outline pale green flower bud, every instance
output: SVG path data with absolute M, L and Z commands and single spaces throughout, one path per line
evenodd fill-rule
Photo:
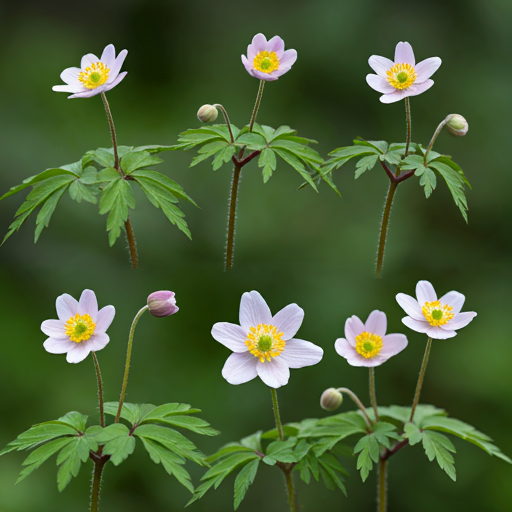
M 197 112 L 197 116 L 200 121 L 204 123 L 208 123 L 216 120 L 218 116 L 218 109 L 213 106 L 208 104 L 204 104 Z
M 333 411 L 338 408 L 341 404 L 343 400 L 343 395 L 339 391 L 334 388 L 329 388 L 323 392 L 321 396 L 320 403 L 322 408 L 328 411 Z
M 468 131 L 468 123 L 464 117 L 458 114 L 451 114 L 447 123 L 446 126 L 450 134 L 454 136 L 464 136 Z

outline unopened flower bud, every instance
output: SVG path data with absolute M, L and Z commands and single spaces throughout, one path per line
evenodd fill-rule
M 464 136 L 468 131 L 468 123 L 464 117 L 458 114 L 451 114 L 447 123 L 446 126 L 450 134 L 454 136 Z
M 341 404 L 343 400 L 343 396 L 339 391 L 334 388 L 329 388 L 323 392 L 321 396 L 320 403 L 322 408 L 328 411 L 333 411 L 338 408 Z
M 148 306 L 151 314 L 156 317 L 164 317 L 172 315 L 176 313 L 179 309 L 176 305 L 175 293 L 171 291 L 158 291 L 150 294 L 147 301 Z
M 199 120 L 204 123 L 208 123 L 216 120 L 218 116 L 218 112 L 217 108 L 209 104 L 205 104 L 198 110 L 197 115 Z

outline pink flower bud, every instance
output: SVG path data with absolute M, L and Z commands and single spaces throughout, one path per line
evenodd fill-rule
M 171 291 L 158 291 L 150 294 L 147 301 L 148 306 L 151 314 L 156 317 L 164 317 L 172 315 L 176 313 L 179 309 L 176 305 L 175 293 Z

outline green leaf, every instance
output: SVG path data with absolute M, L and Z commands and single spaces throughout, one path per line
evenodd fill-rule
M 216 155 L 212 162 L 212 167 L 214 171 L 219 169 L 223 164 L 229 162 L 236 151 L 236 147 L 233 145 L 229 145 L 219 151 Z
M 379 444 L 374 435 L 367 435 L 360 439 L 354 448 L 354 454 L 359 453 L 356 467 L 361 473 L 361 477 L 364 483 L 373 467 L 373 462 L 377 463 L 379 459 Z
M 155 171 L 149 170 L 138 170 L 132 173 L 132 175 L 136 180 L 143 178 L 150 180 L 160 185 L 170 192 L 179 199 L 183 199 L 189 202 L 195 206 L 197 205 L 185 192 L 183 188 L 177 183 L 173 180 L 162 174 Z
M 257 432 L 253 434 L 242 439 L 240 442 L 241 445 L 251 449 L 255 451 L 262 451 L 261 442 L 261 437 L 262 433 L 261 431 L 257 431 Z
M 257 133 L 245 133 L 236 138 L 235 144 L 239 147 L 245 147 L 249 150 L 262 150 L 267 147 L 267 143 L 264 137 Z
M 364 146 L 376 149 L 378 152 L 383 154 L 387 153 L 389 147 L 387 142 L 385 141 L 367 141 L 363 139 L 356 139 L 353 141 L 355 146 Z
M 124 402 L 122 408 L 120 417 L 126 420 L 133 426 L 139 423 L 145 414 L 149 413 L 151 409 L 152 411 L 156 407 L 150 404 L 140 405 Z M 119 402 L 106 402 L 104 405 L 105 414 L 116 416 L 118 410 Z M 150 409 L 143 412 L 143 408 Z
M 237 476 L 234 486 L 234 508 L 236 511 L 240 504 L 243 500 L 250 485 L 253 483 L 256 476 L 259 465 L 260 459 L 256 459 L 246 464 Z
M 68 484 L 73 476 L 76 477 L 80 469 L 81 464 L 81 460 L 78 448 L 79 438 L 76 437 L 60 451 L 57 460 L 57 465 L 61 465 L 60 466 L 57 476 L 58 489 L 60 493 Z
M 288 425 L 283 425 L 283 433 L 285 437 L 293 437 L 298 435 L 299 430 L 296 426 Z M 261 439 L 275 439 L 279 438 L 279 432 L 277 428 L 275 428 L 261 434 Z
M 272 148 L 278 148 L 283 149 L 293 154 L 297 157 L 302 159 L 307 163 L 321 164 L 324 162 L 322 157 L 314 150 L 303 144 L 287 140 L 276 139 L 272 142 L 270 146 Z
M 285 150 L 281 149 L 274 148 L 274 152 L 282 158 L 296 170 L 297 170 L 302 177 L 311 185 L 314 190 L 318 192 L 318 190 L 310 175 L 306 170 L 304 166 L 300 160 L 295 156 L 291 153 Z
M 343 483 L 342 477 L 338 473 L 345 476 L 347 473 L 336 458 L 330 454 L 325 454 L 318 459 L 322 475 L 322 478 L 328 489 L 333 490 L 337 487 L 346 495 L 347 495 L 346 489 Z
M 120 437 L 128 435 L 129 431 L 128 427 L 121 423 L 114 423 L 104 428 L 94 436 L 95 440 L 100 444 L 104 444 Z
M 422 157 L 418 155 L 410 155 L 403 159 L 403 163 L 401 167 L 401 170 L 414 170 L 420 168 L 424 168 L 423 157 Z
M 163 162 L 163 160 L 157 157 L 153 156 L 148 152 L 144 151 L 140 151 L 138 152 L 131 152 L 126 154 L 122 157 L 120 162 L 122 170 L 127 174 L 131 174 L 135 170 L 145 167 L 158 164 Z
M 255 449 L 235 443 L 230 443 L 222 447 L 218 451 L 211 455 L 206 458 L 207 463 L 211 463 L 225 457 L 231 454 L 241 452 L 250 452 L 254 453 Z
M 372 155 L 364 157 L 358 161 L 356 165 L 355 178 L 356 179 L 362 175 L 365 171 L 370 170 L 374 167 L 378 159 L 378 155 Z
M 103 454 L 107 455 L 111 455 L 110 460 L 116 467 L 130 455 L 132 454 L 135 448 L 136 442 L 134 437 L 128 433 L 128 428 L 126 433 L 121 436 L 116 437 L 105 444 L 103 450 Z
M 34 238 L 34 243 L 36 243 L 41 233 L 44 228 L 49 226 L 50 221 L 58 202 L 66 190 L 66 187 L 61 187 L 48 197 L 48 198 L 44 203 L 39 212 L 36 219 L 36 228 Z M 5 241 L 7 239 L 7 235 L 4 240 Z
M 258 162 L 258 166 L 263 168 L 262 175 L 263 173 L 263 180 L 265 184 L 268 181 L 272 174 L 276 169 L 277 161 L 276 163 L 276 158 L 275 154 L 273 150 L 269 148 L 265 148 L 261 153 Z
M 420 181 L 420 185 L 424 187 L 424 191 L 427 199 L 430 195 L 435 188 L 437 182 L 435 173 L 428 167 L 421 176 Z
M 220 141 L 215 141 L 207 144 L 200 148 L 198 152 L 198 156 L 194 157 L 190 165 L 192 167 L 214 155 L 215 154 L 225 148 L 230 144 L 223 140 Z
M 277 440 L 271 443 L 267 448 L 266 453 L 266 457 L 262 460 L 266 463 L 270 465 L 274 465 L 276 460 L 285 463 L 291 463 L 298 462 L 297 456 L 293 449 L 297 443 L 297 438 L 293 437 L 285 441 Z

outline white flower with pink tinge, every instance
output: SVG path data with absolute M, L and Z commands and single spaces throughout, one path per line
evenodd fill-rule
M 435 82 L 429 78 L 437 71 L 443 61 L 438 57 L 429 58 L 416 64 L 413 50 L 409 42 L 399 42 L 396 47 L 394 61 L 381 56 L 372 55 L 369 60 L 369 65 L 377 74 L 368 74 L 366 78 L 367 83 L 375 90 L 383 94 L 379 100 L 384 103 L 392 103 L 410 96 L 416 96 L 428 90 Z
M 56 299 L 56 309 L 59 320 L 45 320 L 41 326 L 41 330 L 49 337 L 44 343 L 45 350 L 53 354 L 67 354 L 66 360 L 70 363 L 78 363 L 85 359 L 91 351 L 95 352 L 104 348 L 109 342 L 109 337 L 106 332 L 112 322 L 115 315 L 115 308 L 111 304 L 98 311 L 98 304 L 94 292 L 90 290 L 84 290 L 78 302 L 68 294 L 63 294 Z
M 242 54 L 242 61 L 245 68 L 251 75 L 261 80 L 268 81 L 274 81 L 291 69 L 297 58 L 297 53 L 295 49 L 284 50 L 284 42 L 279 36 L 275 36 L 267 41 L 264 35 L 260 33 L 254 36 L 252 43 L 248 45 L 247 52 L 247 57 Z
M 435 291 L 431 283 L 427 281 L 418 281 L 416 288 L 416 294 L 417 300 L 410 296 L 402 293 L 397 294 L 396 300 L 408 316 L 403 318 L 402 322 L 411 329 L 417 332 L 424 333 L 435 339 L 447 339 L 456 336 L 456 330 L 468 325 L 477 314 L 476 312 L 460 312 L 465 300 L 465 296 L 458 292 L 454 291 L 449 292 L 438 299 Z
M 216 323 L 212 329 L 212 337 L 234 352 L 227 360 L 222 371 L 223 377 L 231 384 L 238 385 L 249 381 L 259 376 L 266 385 L 272 388 L 278 388 L 287 384 L 290 376 L 290 368 L 300 368 L 316 364 L 322 359 L 324 350 L 310 342 L 294 338 L 303 321 L 304 311 L 296 304 L 290 304 L 273 316 L 266 302 L 257 291 L 243 293 L 240 306 L 240 325 L 224 322 Z
M 74 93 L 67 98 L 87 98 L 110 90 L 120 83 L 128 72 L 119 73 L 128 52 L 125 50 L 121 51 L 116 58 L 114 45 L 110 44 L 104 50 L 100 59 L 95 54 L 88 54 L 81 58 L 81 68 L 74 67 L 65 69 L 59 77 L 67 84 L 53 86 L 53 90 L 59 92 L 67 92 Z
M 355 366 L 375 367 L 380 365 L 406 348 L 408 341 L 405 335 L 401 334 L 386 334 L 387 326 L 387 319 L 385 313 L 375 309 L 369 316 L 365 324 L 358 317 L 354 315 L 346 320 L 345 327 L 345 334 L 346 338 L 337 339 L 335 343 L 335 349 L 338 354 L 346 359 L 350 365 Z

